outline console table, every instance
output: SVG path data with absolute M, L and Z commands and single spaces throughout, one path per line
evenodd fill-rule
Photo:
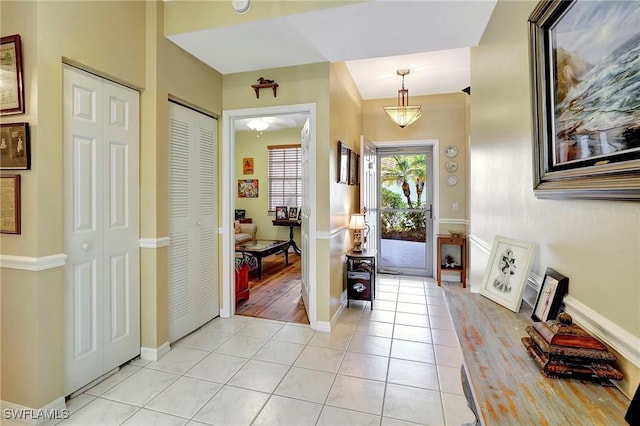
M 441 278 L 442 270 L 448 271 L 459 272 L 461 277 L 462 287 L 466 289 L 466 237 L 462 236 L 455 236 L 439 234 L 437 237 L 437 257 L 438 261 L 437 270 L 437 283 L 439 287 L 441 284 Z M 446 268 L 446 264 L 443 265 L 442 247 L 445 245 L 452 245 L 460 247 L 460 259 L 459 264 L 452 268 Z
M 289 235 L 289 245 L 293 248 L 294 252 L 300 256 L 301 252 L 293 238 L 294 233 L 293 228 L 301 226 L 301 221 L 297 220 L 280 219 L 272 220 L 273 226 L 287 226 L 290 228 Z
M 521 312 L 515 313 L 476 293 L 470 293 L 459 288 L 445 289 L 445 297 L 454 325 L 464 359 L 463 372 L 463 387 L 470 406 L 478 418 L 478 424 L 492 425 L 575 425 L 582 424 L 605 425 L 626 425 L 624 417 L 630 401 L 616 388 L 573 379 L 555 379 L 545 377 L 536 363 L 528 354 L 520 339 L 527 335 L 524 327 L 531 324 L 531 309 L 523 304 Z

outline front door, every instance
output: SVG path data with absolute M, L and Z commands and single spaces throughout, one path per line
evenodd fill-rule
M 415 148 L 388 148 L 378 149 L 379 192 L 379 267 L 384 272 L 399 273 L 404 275 L 433 276 L 432 256 L 433 238 L 432 220 L 433 186 L 432 147 Z
M 69 394 L 136 356 L 140 351 L 139 214 L 139 96 L 138 92 L 66 65 L 63 71 L 64 85 L 63 89 L 64 201 L 63 237 L 65 252 L 68 256 L 64 271 L 63 388 L 65 395 Z

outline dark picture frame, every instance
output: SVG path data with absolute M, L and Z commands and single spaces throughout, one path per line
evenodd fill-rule
M 5 36 L 0 38 L 0 74 L 2 90 L 2 96 L 0 99 L 0 115 L 6 115 L 21 114 L 25 112 L 23 74 L 22 55 L 21 38 L 19 34 Z
M 515 312 L 519 312 L 526 283 L 535 253 L 535 243 L 517 240 L 496 235 L 492 248 L 489 260 L 484 273 L 480 291 L 481 295 Z
M 551 268 L 547 268 L 545 274 L 538 296 L 535 303 L 531 317 L 535 321 L 547 322 L 545 321 L 556 319 L 559 313 L 563 297 L 567 293 L 569 278 L 559 273 Z
M 615 2 L 587 0 L 545 1 L 540 2 L 529 17 L 529 33 L 532 81 L 534 185 L 535 196 L 545 199 L 579 199 L 640 200 L 640 111 L 635 103 L 628 99 L 634 95 L 632 87 L 640 82 L 640 71 L 630 63 L 638 56 L 640 31 L 636 21 L 627 17 L 637 15 L 640 2 Z
M 298 214 L 298 207 L 289 207 L 288 212 L 288 219 L 291 220 L 297 220 Z
M 4 124 L 0 124 L 0 169 L 9 170 L 28 170 L 31 166 L 31 156 L 29 127 L 29 123 L 18 123 Z
M 0 233 L 11 234 L 21 234 L 21 196 L 20 175 L 0 175 Z
M 357 170 L 358 168 L 357 153 L 351 150 L 349 150 L 349 175 L 348 184 L 351 185 L 356 185 L 357 183 Z
M 287 220 L 288 218 L 288 210 L 287 206 L 276 206 L 275 215 L 276 213 L 276 220 Z
M 348 184 L 349 162 L 349 148 L 345 144 L 338 140 L 337 147 L 337 172 L 338 174 L 337 179 L 337 183 Z

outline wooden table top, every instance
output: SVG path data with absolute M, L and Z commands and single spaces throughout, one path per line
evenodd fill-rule
M 530 309 L 525 303 L 517 314 L 478 294 L 462 290 L 446 289 L 445 296 L 458 338 L 480 421 L 487 425 L 626 425 L 624 417 L 630 402 L 617 388 L 571 379 L 554 379 L 545 377 L 536 363 L 528 354 L 520 339 L 528 335 L 523 327 L 532 324 Z

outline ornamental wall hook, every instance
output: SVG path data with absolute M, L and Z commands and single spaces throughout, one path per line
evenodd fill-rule
M 272 88 L 274 96 L 275 97 L 277 97 L 277 90 L 278 84 L 273 80 L 266 79 L 262 77 L 261 77 L 257 80 L 258 84 L 251 85 L 251 87 L 255 90 L 256 96 L 259 100 L 259 90 L 263 88 Z

